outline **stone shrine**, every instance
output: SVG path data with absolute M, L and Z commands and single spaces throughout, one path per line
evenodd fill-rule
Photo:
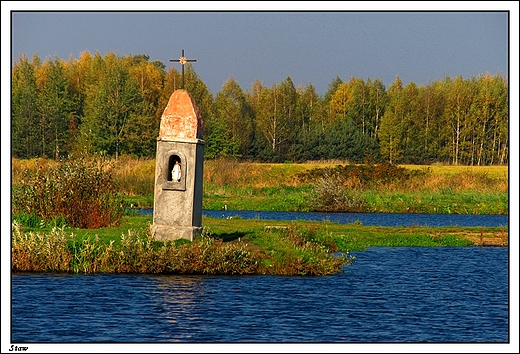
M 193 241 L 202 231 L 203 160 L 203 154 L 204 142 L 202 138 L 203 123 L 197 107 L 191 95 L 185 89 L 175 90 L 171 96 L 161 118 L 159 134 L 157 142 L 154 197 L 153 225 L 151 227 L 152 234 L 156 240 L 163 241 L 183 238 Z

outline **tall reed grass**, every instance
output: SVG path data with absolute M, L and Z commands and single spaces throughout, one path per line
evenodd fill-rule
M 127 156 L 122 156 L 116 161 L 114 161 L 113 180 L 114 188 L 118 191 L 127 195 L 132 196 L 140 195 L 141 196 L 154 193 L 155 177 L 155 159 L 132 158 Z
M 204 168 L 204 183 L 209 184 L 239 188 L 258 188 L 288 186 L 302 186 L 298 180 L 297 174 L 305 170 L 305 168 L 301 166 L 293 164 L 270 164 L 243 162 L 235 159 L 221 158 L 214 160 L 206 161 Z
M 508 203 L 507 199 L 508 189 L 507 166 L 434 166 L 356 165 L 350 164 L 340 165 L 338 160 L 327 163 L 289 164 L 268 164 L 244 162 L 234 159 L 218 159 L 204 161 L 204 185 L 203 206 L 207 209 L 218 209 L 300 211 L 401 212 L 448 213 L 507 213 Z M 124 199 L 124 206 L 143 208 L 153 207 L 155 168 L 155 159 L 140 159 L 124 156 L 112 162 L 112 186 Z M 12 160 L 13 191 L 24 181 L 23 171 L 28 170 L 36 174 L 36 167 L 44 171 L 59 164 L 51 160 Z M 54 224 L 61 225 L 58 219 Z M 51 225 L 53 220 L 47 220 Z
M 506 201 L 498 200 L 497 210 L 486 210 L 485 213 L 507 213 L 507 200 L 508 180 L 489 177 L 487 173 L 480 173 L 469 170 L 453 175 L 435 175 L 428 169 L 419 170 L 384 164 L 382 165 L 353 165 L 318 168 L 299 174 L 302 183 L 313 182 L 312 206 L 313 210 L 333 212 L 337 211 L 350 212 L 403 212 L 432 213 L 476 213 L 485 202 L 484 196 L 488 193 L 492 196 L 506 196 Z M 424 194 L 432 196 L 427 203 L 423 203 Z M 468 194 L 476 198 L 467 198 Z
M 32 168 L 26 168 L 19 172 L 19 177 L 12 189 L 12 210 L 14 214 L 24 213 L 35 216 L 46 222 L 62 218 L 71 226 L 83 228 L 96 228 L 116 225 L 120 223 L 123 212 L 121 205 L 121 200 L 117 197 L 116 192 L 111 183 L 111 168 L 110 161 L 102 158 L 86 157 L 80 157 L 75 159 L 70 159 L 57 163 L 41 163 L 37 159 Z
M 154 241 L 149 231 L 145 233 L 131 229 L 125 234 L 121 234 L 121 242 L 117 245 L 113 240 L 108 243 L 100 241 L 99 237 L 88 237 L 80 240 L 73 234 L 68 237 L 64 228 L 54 228 L 49 232 L 23 232 L 22 227 L 18 222 L 12 222 L 12 271 L 17 272 L 107 273 L 138 273 L 232 275 L 257 274 L 288 275 L 324 275 L 338 272 L 350 259 L 345 255 L 337 257 L 329 255 L 329 248 L 316 242 L 303 239 L 297 230 L 291 230 L 281 239 L 293 245 L 294 251 L 284 253 L 284 257 L 271 257 L 269 253 L 254 245 L 242 242 L 225 242 L 220 238 L 214 236 L 208 229 L 204 229 L 202 236 L 191 242 L 185 240 L 161 242 Z

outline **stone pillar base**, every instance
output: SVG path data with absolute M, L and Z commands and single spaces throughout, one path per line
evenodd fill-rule
M 177 227 L 168 225 L 152 224 L 151 227 L 151 232 L 154 239 L 158 241 L 162 241 L 182 239 L 187 239 L 193 241 L 197 236 L 201 235 L 203 227 L 197 227 L 193 226 L 189 227 L 183 227 L 179 226 Z

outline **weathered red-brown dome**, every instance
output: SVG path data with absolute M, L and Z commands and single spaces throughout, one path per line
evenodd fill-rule
M 162 115 L 161 120 L 158 140 L 191 141 L 197 142 L 198 139 L 202 140 L 203 132 L 203 123 L 198 109 L 191 95 L 185 90 L 177 90 L 172 94 Z

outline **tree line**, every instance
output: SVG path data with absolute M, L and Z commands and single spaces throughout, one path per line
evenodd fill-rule
M 405 86 L 399 76 L 386 88 L 380 79 L 350 78 L 347 82 L 335 77 L 323 96 L 318 95 L 313 84 L 295 86 L 290 77 L 266 87 L 256 78 L 249 90 L 243 90 L 232 75 L 214 96 L 189 63 L 185 67 L 185 89 L 193 96 L 204 122 L 205 158 L 231 157 L 259 161 L 272 162 L 338 159 L 355 163 L 378 162 L 421 164 L 442 163 L 472 165 L 508 164 L 509 155 L 508 104 L 508 81 L 504 76 L 487 74 L 469 78 L 449 77 L 419 87 L 413 81 Z M 56 56 L 42 61 L 36 54 L 30 59 L 25 55 L 20 56 L 12 68 L 12 99 L 11 142 L 12 156 L 20 158 L 47 157 L 58 159 L 81 153 L 94 154 L 103 153 L 116 158 L 122 154 L 140 157 L 154 157 L 161 115 L 172 93 L 181 87 L 181 74 L 174 68 L 169 69 L 160 61 L 150 61 L 148 55 L 140 54 L 119 57 L 111 51 L 102 57 L 99 53 L 82 52 L 77 60 L 72 56 L 66 61 Z

